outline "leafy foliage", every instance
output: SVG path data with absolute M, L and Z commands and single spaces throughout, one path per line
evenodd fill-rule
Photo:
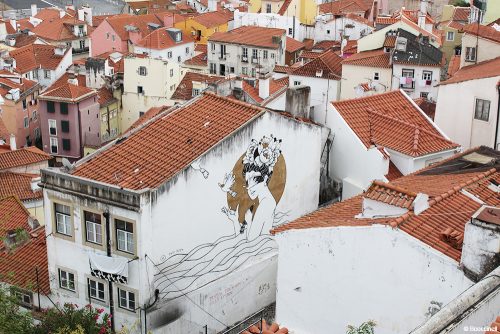
M 2 287 L 0 290 L 0 333 L 12 333 L 25 334 L 32 333 L 33 323 L 31 313 L 21 310 L 19 306 L 17 305 L 15 297 L 11 296 L 7 289 Z
M 357 327 L 350 325 L 347 327 L 347 331 L 346 334 L 374 334 L 374 328 L 376 324 L 373 320 L 369 320 L 369 321 L 363 323 L 358 327 Z
M 464 0 L 456 0 L 451 3 L 455 6 L 464 7 L 469 7 L 470 5 L 470 3 L 468 1 Z

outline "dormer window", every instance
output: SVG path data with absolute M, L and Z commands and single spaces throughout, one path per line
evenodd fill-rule
M 180 42 L 182 38 L 181 33 L 180 32 L 176 34 L 176 39 L 175 37 L 176 41 L 176 42 Z

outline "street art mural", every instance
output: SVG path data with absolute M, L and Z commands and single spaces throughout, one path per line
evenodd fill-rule
M 202 287 L 222 276 L 230 273 L 242 266 L 250 259 L 270 252 L 276 249 L 276 244 L 269 232 L 275 225 L 283 223 L 286 219 L 288 213 L 278 211 L 277 207 L 285 189 L 286 179 L 286 163 L 281 151 L 281 140 L 272 136 L 263 136 L 260 140 L 252 140 L 247 150 L 236 162 L 232 169 L 226 173 L 224 178 L 218 182 L 214 182 L 214 187 L 219 187 L 221 191 L 221 196 L 226 196 L 227 206 L 213 210 L 220 210 L 221 218 L 233 225 L 233 233 L 222 236 L 213 242 L 199 245 L 187 253 L 180 253 L 164 258 L 156 264 L 155 287 L 159 290 L 161 299 L 173 299 Z M 210 173 L 195 163 L 194 169 L 202 172 L 203 176 L 210 182 Z

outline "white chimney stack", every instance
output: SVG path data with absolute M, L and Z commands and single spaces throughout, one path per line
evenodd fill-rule
M 270 93 L 270 81 L 271 75 L 268 73 L 264 73 L 266 74 L 261 74 L 261 76 L 259 79 L 259 97 L 263 99 L 265 99 L 269 97 Z
M 426 20 L 427 12 L 427 4 L 428 6 L 427 0 L 421 0 L 420 3 L 420 10 L 418 14 L 418 26 L 423 29 L 425 29 Z
M 16 150 L 17 149 L 16 142 L 16 138 L 14 134 L 11 134 L 10 137 L 10 147 L 12 151 Z
M 217 11 L 217 0 L 208 0 L 208 11 L 211 12 Z
M 38 11 L 37 10 L 37 4 L 31 4 L 31 15 L 32 17 L 36 16 Z

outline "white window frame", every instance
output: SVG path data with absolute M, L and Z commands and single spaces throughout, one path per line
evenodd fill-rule
M 373 79 L 374 80 L 378 81 L 380 78 L 380 73 L 378 72 L 374 72 Z
M 455 32 L 453 31 L 448 31 L 446 34 L 446 40 L 449 41 L 454 41 L 455 37 Z M 450 35 L 451 33 L 451 37 L 450 39 Z
M 90 214 L 99 215 L 100 217 L 100 214 L 92 212 L 86 211 L 84 211 L 85 229 L 86 242 L 94 244 L 102 245 L 103 240 L 102 225 L 102 219 L 100 223 L 94 222 L 86 219 L 85 214 L 86 213 Z
M 87 294 L 90 294 L 89 297 L 90 300 L 95 300 L 103 302 L 106 302 L 106 285 L 102 282 L 98 280 L 88 277 L 87 280 Z M 100 292 L 102 292 L 102 298 L 98 297 Z M 102 291 L 99 286 L 100 284 L 102 287 Z M 94 284 L 94 287 L 91 285 Z M 94 295 L 93 293 L 94 290 Z
M 28 128 L 29 126 L 29 119 L 26 115 L 26 118 L 25 116 L 23 120 L 24 124 L 24 128 Z
M 73 272 L 65 269 L 58 268 L 58 272 L 59 286 L 62 289 L 67 290 L 72 292 L 76 292 L 76 281 L 77 281 L 76 277 L 76 273 Z M 72 282 L 72 286 L 71 288 L 71 284 Z
M 47 79 L 51 79 L 51 71 L 49 70 L 44 70 L 44 78 Z
M 492 101 L 483 99 L 477 98 L 475 99 L 474 108 L 474 119 L 482 121 L 489 122 L 490 111 L 491 107 L 491 102 Z M 481 105 L 481 110 L 478 114 L 478 108 L 479 102 Z M 487 103 L 487 109 L 485 112 L 485 103 Z
M 272 5 L 268 3 L 267 5 L 266 3 L 266 13 L 272 13 Z
M 428 81 L 432 81 L 432 77 L 433 75 L 432 71 L 423 71 L 422 74 L 422 80 Z
M 170 69 L 170 77 L 173 77 L 174 73 L 174 70 L 172 69 Z
M 138 72 L 140 76 L 147 76 L 147 68 L 144 66 L 139 66 Z
M 54 210 L 56 226 L 56 233 L 57 233 L 68 236 L 72 236 L 73 230 L 73 228 L 71 218 L 71 208 L 70 206 L 58 203 L 54 203 Z M 57 211 L 57 205 L 63 206 L 69 208 L 69 214 L 59 211 Z M 62 229 L 59 229 L 61 225 Z
M 469 62 L 473 62 L 476 61 L 477 52 L 475 47 L 466 47 L 465 58 L 465 60 Z
M 137 299 L 137 295 L 135 292 L 118 287 L 117 289 L 118 299 L 118 307 L 125 310 L 129 311 L 134 312 L 136 311 Z M 130 298 L 131 295 L 133 295 L 133 306 L 130 299 Z
M 133 254 L 135 253 L 134 233 L 133 228 L 134 230 L 134 224 L 128 221 L 120 219 L 115 219 L 116 244 L 117 250 L 123 252 Z M 123 229 L 118 227 L 118 222 L 122 222 L 125 223 L 125 227 L 129 223 L 132 227 L 132 232 Z
M 172 51 L 168 51 L 167 54 L 167 58 L 170 58 L 168 59 L 172 58 Z
M 52 136 L 57 136 L 57 121 L 53 119 L 48 119 L 49 130 L 49 135 Z M 50 131 L 53 127 L 55 129 L 55 133 L 51 133 L 51 131 Z
M 50 137 L 50 150 L 52 154 L 58 154 L 58 138 L 56 137 Z M 52 150 L 52 147 L 56 147 L 56 151 Z M 55 143 L 55 145 L 52 144 Z

